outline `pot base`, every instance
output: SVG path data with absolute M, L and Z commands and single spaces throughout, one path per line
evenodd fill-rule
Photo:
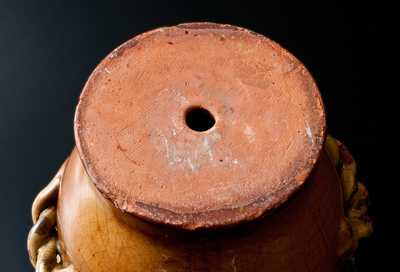
M 313 79 L 304 66 L 293 56 L 274 42 L 260 35 L 238 27 L 206 23 L 194 23 L 159 29 L 137 36 L 115 50 L 101 62 L 89 79 L 80 98 L 75 121 L 75 134 L 79 153 L 89 175 L 100 192 L 120 209 L 147 220 L 187 229 L 210 228 L 229 225 L 254 219 L 284 203 L 304 182 L 312 169 L 319 155 L 325 136 L 325 116 L 320 95 Z

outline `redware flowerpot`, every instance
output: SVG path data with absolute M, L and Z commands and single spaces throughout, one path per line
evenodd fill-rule
M 347 256 L 356 248 L 358 239 L 371 233 L 371 225 L 365 214 L 367 193 L 363 185 L 355 181 L 355 164 L 344 145 L 326 134 L 325 113 L 319 91 L 310 73 L 295 57 L 268 38 L 239 27 L 209 23 L 193 23 L 157 29 L 135 37 L 114 50 L 96 68 L 85 85 L 78 104 L 74 124 L 76 146 L 53 180 L 37 197 L 33 206 L 34 225 L 27 240 L 31 260 L 37 271 L 123 272 L 150 271 L 337 271 L 343 256 Z

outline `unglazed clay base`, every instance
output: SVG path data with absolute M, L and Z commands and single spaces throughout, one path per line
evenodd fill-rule
M 208 24 L 192 24 L 158 29 L 134 38 L 113 51 L 94 71 L 84 88 L 77 110 L 75 125 L 76 142 L 83 162 L 96 187 L 120 209 L 152 221 L 164 223 L 190 229 L 231 224 L 255 218 L 285 201 L 305 180 L 317 159 L 324 139 L 325 119 L 321 98 L 312 77 L 301 63 L 286 51 L 267 38 L 237 27 Z M 185 114 L 197 107 L 209 111 L 216 123 L 207 130 L 201 132 L 191 129 L 185 122 Z

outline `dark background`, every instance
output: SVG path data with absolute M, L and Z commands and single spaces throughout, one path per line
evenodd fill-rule
M 75 106 L 82 87 L 92 70 L 112 49 L 133 36 L 156 27 L 192 21 L 210 21 L 234 24 L 248 28 L 268 36 L 289 50 L 307 66 L 316 79 L 325 102 L 328 119 L 329 132 L 347 144 L 357 160 L 359 167 L 359 176 L 369 187 L 371 199 L 371 213 L 376 225 L 374 235 L 361 243 L 356 255 L 359 271 L 378 271 L 383 269 L 386 263 L 384 256 L 386 225 L 384 202 L 386 189 L 380 181 L 378 162 L 378 120 L 376 112 L 380 110 L 376 98 L 379 93 L 379 35 L 381 30 L 378 24 L 381 14 L 380 9 L 365 2 L 361 4 L 333 1 L 319 1 L 315 3 L 304 1 L 246 1 L 242 3 L 215 1 L 197 3 L 189 1 L 93 1 L 89 2 L 57 1 L 0 1 L 0 162 L 1 178 L 0 203 L 1 215 L 0 236 L 1 240 L 0 257 L 1 270 L 14 271 L 32 271 L 26 252 L 26 237 L 31 225 L 30 208 L 33 198 L 50 180 L 74 145 L 72 125 Z

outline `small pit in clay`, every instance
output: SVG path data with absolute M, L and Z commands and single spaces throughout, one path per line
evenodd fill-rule
M 215 119 L 211 112 L 204 108 L 199 106 L 194 106 L 196 107 L 190 107 L 185 113 L 185 120 L 187 125 L 190 129 L 195 131 L 200 132 L 206 131 L 212 128 L 215 124 Z

